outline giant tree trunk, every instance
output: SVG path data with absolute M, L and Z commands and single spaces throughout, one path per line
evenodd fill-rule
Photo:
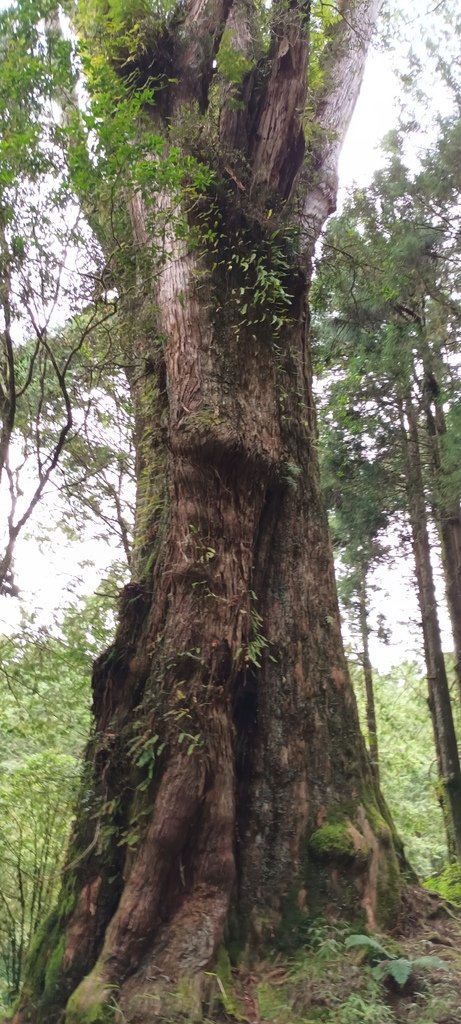
M 461 771 L 449 689 L 442 647 L 432 567 L 417 418 L 412 403 L 409 398 L 400 408 L 401 433 L 405 464 L 406 481 L 417 585 L 418 598 L 421 614 L 428 687 L 428 699 L 433 725 L 441 788 L 441 798 L 447 832 L 448 845 L 461 861 Z
M 309 258 L 323 219 L 332 208 L 336 155 L 359 88 L 366 46 L 380 3 L 343 4 L 347 17 L 335 24 L 325 50 L 325 85 L 318 108 L 328 129 L 299 178 L 304 142 L 298 114 L 305 101 L 309 9 L 283 8 L 261 78 L 256 66 L 238 88 L 223 89 L 220 128 L 224 159 L 219 188 L 200 208 L 217 223 L 213 257 L 170 228 L 162 232 L 163 262 L 135 311 L 132 380 L 135 395 L 138 474 L 135 575 L 122 594 L 116 642 L 96 664 L 93 679 L 95 731 L 87 753 L 84 785 L 60 903 L 36 945 L 16 1022 L 99 1024 L 116 1004 L 115 1020 L 144 1024 L 186 1013 L 196 1020 L 213 982 L 210 974 L 223 943 L 236 956 L 255 956 L 283 936 L 293 942 L 310 914 L 358 915 L 372 928 L 395 921 L 399 903 L 397 841 L 366 756 L 342 650 L 332 558 L 319 481 L 308 335 Z M 206 109 L 206 76 L 195 48 L 201 30 L 217 44 L 230 8 L 187 7 L 195 33 L 182 32 L 167 110 L 170 119 L 195 95 Z M 152 242 L 152 218 L 140 193 L 129 197 L 130 217 L 140 263 Z M 246 52 L 248 7 L 235 7 L 229 16 L 236 48 Z M 244 148 L 246 178 L 233 170 L 237 147 Z M 164 191 L 156 208 L 174 217 L 173 201 Z M 293 242 L 293 224 L 308 230 Z

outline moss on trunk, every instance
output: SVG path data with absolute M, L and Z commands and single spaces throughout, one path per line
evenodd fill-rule
M 129 374 L 134 396 L 138 481 L 133 578 L 121 595 L 116 641 L 95 666 L 93 685 L 95 733 L 87 752 L 85 788 L 69 857 L 73 875 L 71 902 L 64 891 L 50 942 L 42 940 L 14 1024 L 105 1024 L 111 1013 L 130 1024 L 146 1024 L 192 1012 L 198 1019 L 224 942 L 249 959 L 318 911 L 340 917 L 362 910 L 370 924 L 393 913 L 378 896 L 392 885 L 392 908 L 399 902 L 393 830 L 380 818 L 380 798 L 363 743 L 342 647 L 332 556 L 320 486 L 309 343 L 308 295 L 312 254 L 321 223 L 332 207 L 337 149 L 360 85 L 364 55 L 354 41 L 370 38 L 379 0 L 362 0 L 326 32 L 321 110 L 326 132 L 308 169 L 299 174 L 305 145 L 299 118 L 306 94 L 310 5 L 273 7 L 272 44 L 243 83 L 242 134 L 235 138 L 235 90 L 224 90 L 219 128 L 208 98 L 216 51 L 231 10 L 226 0 L 188 4 L 167 25 L 172 74 L 162 78 L 136 122 L 136 137 L 151 139 L 152 117 L 164 142 L 163 155 L 173 178 L 155 177 L 161 162 L 150 154 L 141 168 L 149 184 L 114 182 L 125 232 L 127 206 L 132 232 L 129 269 L 116 282 L 127 321 Z M 115 61 L 112 23 L 98 7 L 96 26 L 80 19 L 91 57 L 108 60 L 123 82 L 126 66 Z M 136 90 L 136 60 L 155 69 L 164 30 L 149 20 L 149 29 L 130 63 L 128 91 Z M 245 49 L 245 10 L 231 13 Z M 123 85 L 117 83 L 114 101 L 117 110 Z M 344 103 L 338 103 L 336 67 Z

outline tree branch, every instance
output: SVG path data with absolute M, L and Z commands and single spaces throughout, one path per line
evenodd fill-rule
M 318 139 L 311 148 L 309 164 L 314 173 L 314 184 L 307 188 L 304 200 L 302 219 L 305 236 L 304 250 L 310 258 L 325 221 L 335 210 L 338 181 L 338 162 L 341 149 L 361 87 L 368 47 L 384 0 L 346 0 L 340 20 L 332 27 L 330 40 L 323 53 L 321 63 L 325 84 L 314 106 L 313 117 L 320 127 Z

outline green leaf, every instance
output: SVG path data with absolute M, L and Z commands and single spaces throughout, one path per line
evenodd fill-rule
M 434 955 L 429 955 L 416 958 L 412 963 L 413 968 L 436 969 L 448 971 L 449 969 L 449 963 Z
M 389 962 L 387 966 L 387 975 L 393 978 L 399 986 L 403 987 L 406 983 L 411 975 L 413 966 L 412 962 L 405 958 L 399 958 Z
M 392 954 L 389 954 L 381 944 L 375 938 L 361 934 L 353 934 L 346 939 L 345 945 L 347 949 L 358 947 L 363 947 L 380 954 L 387 959 L 392 959 Z

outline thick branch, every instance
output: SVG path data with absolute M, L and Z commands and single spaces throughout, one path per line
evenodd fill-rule
M 289 8 L 274 27 L 270 55 L 271 63 L 269 77 L 251 123 L 250 142 L 250 158 L 254 169 L 252 187 L 255 191 L 264 188 L 277 190 L 282 200 L 288 198 L 304 156 L 305 144 L 302 122 L 307 90 L 308 40 L 309 5 L 300 4 Z
M 177 84 L 174 94 L 175 105 L 186 102 L 197 101 L 202 112 L 207 108 L 208 92 L 213 72 L 213 64 L 232 4 L 232 0 L 216 0 L 212 3 L 207 0 L 188 0 L 185 13 L 178 36 L 175 69 Z
M 313 117 L 320 127 L 319 137 L 310 154 L 315 178 L 305 197 L 303 211 L 303 227 L 306 234 L 305 250 L 310 254 L 326 219 L 335 210 L 338 179 L 338 161 L 341 149 L 361 87 L 368 48 L 382 4 L 382 0 L 349 0 L 344 5 L 342 16 L 333 28 L 330 42 L 325 49 L 322 61 L 325 84 L 315 106 Z

